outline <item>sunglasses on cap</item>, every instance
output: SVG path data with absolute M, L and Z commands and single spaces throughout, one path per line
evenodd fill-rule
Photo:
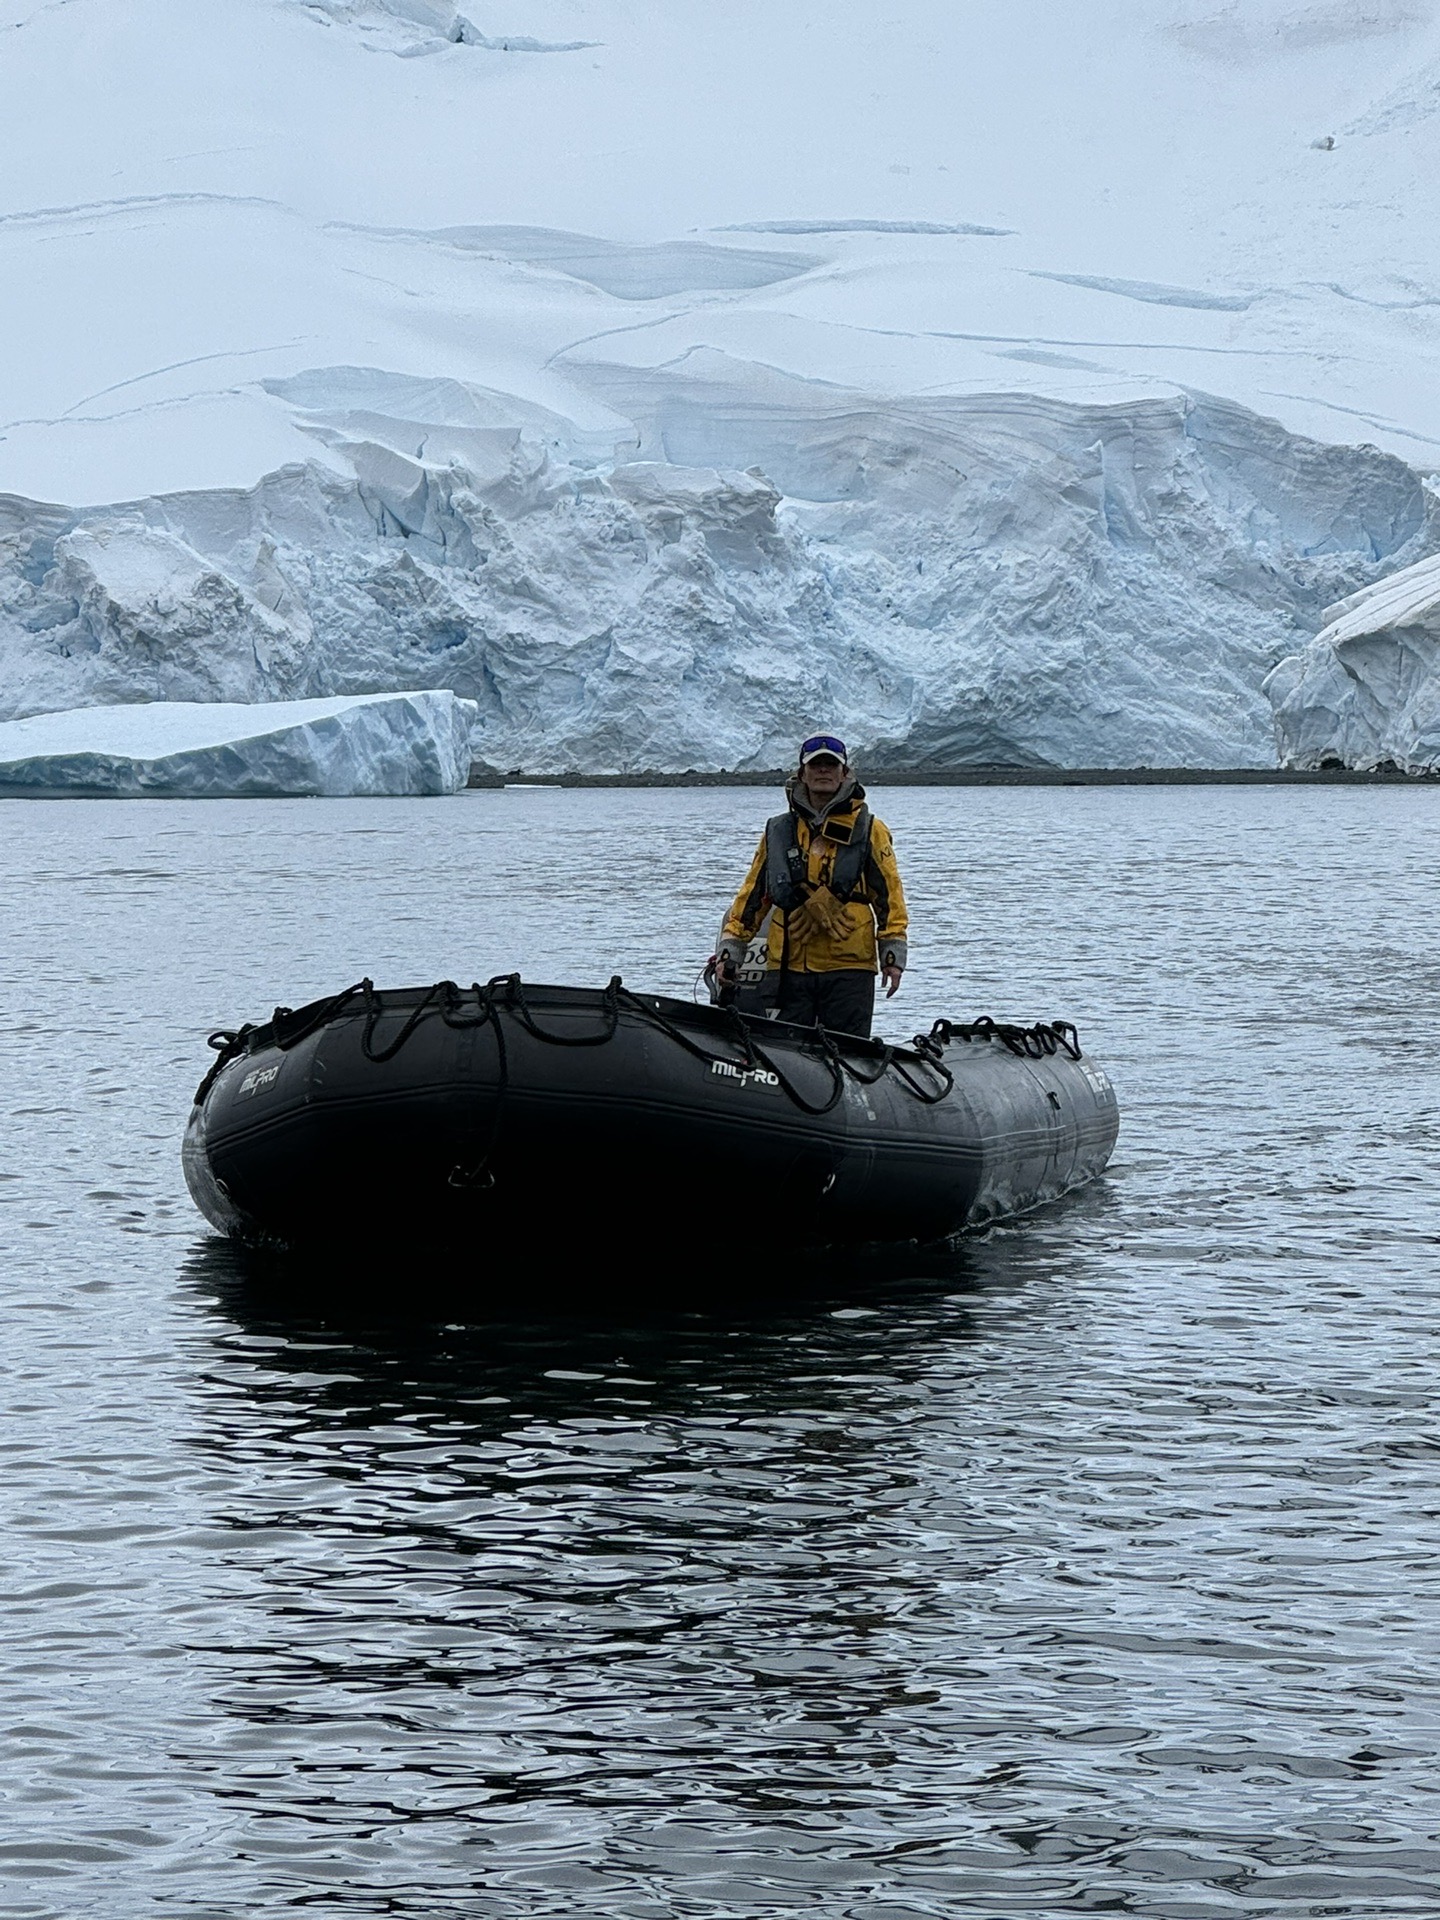
M 802 766 L 821 756 L 833 757 L 843 764 L 848 761 L 848 753 L 844 742 L 834 736 L 818 735 L 809 738 L 802 743 L 799 754 L 799 761 Z

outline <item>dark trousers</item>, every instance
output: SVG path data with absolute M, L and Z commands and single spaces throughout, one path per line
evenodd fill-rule
M 832 1031 L 870 1038 L 875 994 L 875 974 L 866 971 L 852 970 L 810 973 L 787 970 L 781 974 L 778 1019 L 794 1024 L 818 1025 Z

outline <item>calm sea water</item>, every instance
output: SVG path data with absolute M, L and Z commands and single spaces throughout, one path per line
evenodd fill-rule
M 0 1427 L 0 1917 L 277 1914 L 737 1919 L 1119 1913 L 1167 1918 L 1440 1913 L 1440 1431 L 1440 1118 L 1436 1111 L 1438 793 L 1430 789 L 882 791 L 913 898 L 917 962 L 885 1025 L 904 1036 L 939 1015 L 1070 1016 L 1119 1085 L 1125 1127 L 1106 1182 L 924 1268 L 781 1275 L 763 1240 L 765 1194 L 694 1226 L 697 1247 L 729 1236 L 738 1294 L 695 1311 L 684 1246 L 673 1249 L 673 1310 L 540 1317 L 541 1238 L 501 1321 L 398 1291 L 394 1312 L 334 1305 L 249 1274 L 190 1208 L 177 1145 L 208 1031 L 371 975 L 395 985 L 497 973 L 688 992 L 769 800 L 758 792 L 479 792 L 449 802 L 0 804 L 0 1302 L 5 1411 Z M 635 1232 L 630 1210 L 595 1227 L 598 1266 Z M 806 1283 L 766 1311 L 754 1299 L 769 1276 Z

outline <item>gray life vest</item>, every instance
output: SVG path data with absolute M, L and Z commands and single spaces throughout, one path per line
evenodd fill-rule
M 765 891 L 778 908 L 787 914 L 799 907 L 812 889 L 808 874 L 808 854 L 799 844 L 797 812 L 792 808 L 769 819 L 766 828 L 766 864 Z M 817 827 L 812 822 L 812 837 L 829 841 L 837 849 L 828 888 L 843 902 L 849 901 L 861 883 L 869 859 L 872 818 L 868 805 L 860 804 L 851 823 L 832 818 Z

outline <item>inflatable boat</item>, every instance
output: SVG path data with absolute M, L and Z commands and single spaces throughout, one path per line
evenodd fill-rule
M 907 1046 L 864 1040 L 628 990 L 618 977 L 600 990 L 526 984 L 515 974 L 462 989 L 452 983 L 380 992 L 367 980 L 301 1010 L 278 1008 L 267 1023 L 210 1035 L 217 1057 L 198 1090 L 183 1146 L 185 1177 L 200 1211 L 223 1233 L 253 1244 L 296 1247 L 435 1242 L 481 1254 L 509 1242 L 565 1241 L 614 1252 L 674 1228 L 690 1246 L 730 1246 L 745 1260 L 763 1247 L 933 1241 L 1051 1199 L 1101 1173 L 1116 1141 L 1119 1111 L 1109 1077 L 1084 1056 L 1072 1024 L 937 1023 Z

